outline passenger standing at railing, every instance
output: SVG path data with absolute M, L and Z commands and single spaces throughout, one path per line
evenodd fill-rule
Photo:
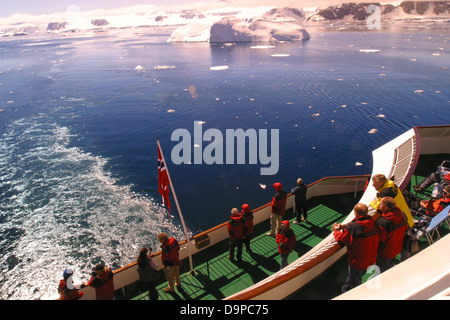
M 237 208 L 233 208 L 231 211 L 231 216 L 227 226 L 229 237 L 229 254 L 228 258 L 232 261 L 234 261 L 234 253 L 236 247 L 237 249 L 237 258 L 238 262 L 242 262 L 242 250 L 244 234 L 244 222 L 242 216 L 239 212 Z
M 68 268 L 64 270 L 63 275 L 63 280 L 60 281 L 58 288 L 58 292 L 60 296 L 60 300 L 77 300 L 81 298 L 83 296 L 83 292 L 79 291 L 77 287 L 73 284 L 73 279 L 72 279 L 74 272 L 72 268 Z
M 362 277 L 366 272 L 368 268 L 376 263 L 377 253 L 379 242 L 379 236 L 378 229 L 376 228 L 374 219 L 368 214 L 368 209 L 365 204 L 359 203 L 354 207 L 355 218 L 349 223 L 345 225 L 335 223 L 332 227 L 334 237 L 340 246 L 347 246 L 348 258 L 348 275 L 342 288 L 343 293 L 348 291 L 362 283 Z
M 283 216 L 285 214 L 285 210 L 287 197 L 287 193 L 283 189 L 282 184 L 277 182 L 273 186 L 277 192 L 272 199 L 271 206 L 271 211 L 272 213 L 270 217 L 271 225 L 271 232 L 265 235 L 271 236 L 275 236 L 278 229 L 280 228 Z
M 377 174 L 372 177 L 373 186 L 377 191 L 377 198 L 371 201 L 370 205 L 374 208 L 381 214 L 380 205 L 381 199 L 384 197 L 390 197 L 394 198 L 396 204 L 405 214 L 408 220 L 409 227 L 411 227 L 415 224 L 409 208 L 400 189 L 396 186 L 392 180 L 388 180 L 385 175 L 381 174 Z
M 306 198 L 307 190 L 308 187 L 304 183 L 302 178 L 298 178 L 296 187 L 292 188 L 291 192 L 294 197 L 296 220 L 293 221 L 293 223 L 297 224 L 301 222 L 302 221 L 306 222 L 307 218 L 307 208 L 306 206 L 307 202 Z
M 251 254 L 253 253 L 250 247 L 250 242 L 254 231 L 253 214 L 248 204 L 243 204 L 241 207 L 242 210 L 241 213 L 244 223 L 244 244 L 248 253 Z
M 149 300 L 157 300 L 159 295 L 156 289 L 156 283 L 159 279 L 159 274 L 157 271 L 157 266 L 156 262 L 152 258 L 151 254 L 152 248 L 148 249 L 144 246 L 140 251 L 137 261 L 138 269 L 137 269 L 139 276 L 139 280 L 147 287 L 148 291 Z
M 168 282 L 168 287 L 163 290 L 166 292 L 174 292 L 174 282 L 175 282 L 177 289 L 181 291 L 180 271 L 180 267 L 182 263 L 179 258 L 179 253 L 180 247 L 178 241 L 174 237 L 170 237 L 170 239 L 166 233 L 159 233 L 157 238 L 161 244 L 161 252 L 162 250 L 161 259 L 163 264 L 165 277 Z
M 377 191 L 377 198 L 372 201 L 370 205 L 377 210 L 378 214 L 381 215 L 380 204 L 382 197 L 390 197 L 394 198 L 396 204 L 405 215 L 407 218 L 407 223 L 410 228 L 414 225 L 414 221 L 410 210 L 401 191 L 395 184 L 392 180 L 388 180 L 385 175 L 381 174 L 377 174 L 372 177 L 373 186 Z M 412 240 L 409 235 L 406 235 L 404 243 L 404 247 L 401 253 L 401 262 L 409 258 L 411 254 L 411 246 Z M 375 217 L 374 216 L 375 220 L 379 217 Z
M 113 279 L 113 274 L 112 270 L 106 267 L 100 263 L 92 268 L 92 276 L 88 283 L 81 286 L 89 286 L 95 288 L 96 296 L 96 300 L 111 300 L 115 299 L 115 293 Z
M 288 256 L 293 250 L 296 244 L 296 238 L 294 232 L 290 228 L 290 224 L 288 220 L 282 221 L 282 222 L 275 239 L 277 243 L 279 253 L 281 254 L 281 270 L 288 265 Z
M 394 266 L 394 258 L 401 253 L 404 239 L 408 226 L 405 218 L 401 210 L 396 205 L 395 200 L 391 197 L 385 197 L 381 199 L 380 208 L 382 211 L 382 216 L 376 221 L 376 225 L 380 231 L 380 243 L 378 249 L 377 265 L 380 269 L 381 273 Z

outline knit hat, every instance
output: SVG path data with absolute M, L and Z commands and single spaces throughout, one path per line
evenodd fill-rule
M 74 271 L 70 268 L 68 268 L 64 270 L 63 275 L 64 279 L 68 279 L 69 277 L 73 275 Z
M 282 225 L 284 225 L 289 228 L 290 226 L 290 222 L 288 220 L 284 220 L 283 222 L 282 220 Z
M 243 213 L 248 213 L 252 210 L 250 210 L 250 206 L 247 204 L 243 204 L 241 207 Z
M 277 182 L 273 184 L 274 189 L 277 191 L 281 191 L 282 189 L 282 184 L 278 182 Z
M 100 271 L 104 269 L 104 265 L 100 263 L 98 264 L 92 268 L 92 271 Z

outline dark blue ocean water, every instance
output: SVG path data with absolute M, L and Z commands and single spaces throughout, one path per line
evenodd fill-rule
M 162 230 L 183 239 L 179 216 L 172 197 L 173 220 L 169 221 L 157 190 L 157 161 L 156 136 L 159 137 L 187 226 L 195 234 L 227 220 L 232 207 L 239 207 L 245 202 L 254 208 L 269 202 L 274 192 L 271 184 L 281 182 L 289 192 L 299 176 L 308 184 L 325 176 L 370 174 L 372 165 L 371 151 L 415 125 L 449 124 L 450 88 L 449 66 L 450 34 L 447 29 L 426 29 L 417 28 L 370 31 L 336 31 L 312 28 L 310 41 L 272 44 L 273 48 L 252 48 L 255 44 L 218 45 L 205 43 L 166 43 L 169 33 L 145 29 L 67 37 L 48 35 L 0 39 L 0 207 L 0 299 L 32 299 L 55 294 L 64 267 L 76 266 L 78 280 L 87 280 L 91 266 L 101 261 L 116 269 L 134 260 L 141 246 L 157 246 L 156 235 Z M 225 129 L 279 129 L 279 172 L 272 176 L 260 176 L 261 164 L 220 165 L 172 164 L 171 152 L 178 142 L 170 139 L 175 129 L 186 129 L 193 134 L 194 121 L 203 121 L 203 131 L 216 128 L 225 135 Z M 378 53 L 362 53 L 359 49 L 378 49 Z M 224 70 L 209 70 L 214 66 L 229 66 Z

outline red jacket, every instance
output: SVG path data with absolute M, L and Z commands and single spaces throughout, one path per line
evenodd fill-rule
M 386 259 L 392 259 L 396 257 L 401 251 L 403 247 L 403 241 L 406 231 L 408 227 L 401 210 L 397 207 L 391 211 L 384 212 L 380 218 L 376 221 L 376 225 L 380 231 L 380 242 L 378 250 L 378 254 L 381 258 Z
M 273 187 L 277 192 L 273 198 L 272 197 L 271 208 L 271 212 L 274 214 L 282 216 L 285 214 L 285 210 L 287 197 L 287 193 L 286 192 L 282 190 L 282 184 L 280 183 L 274 183 Z
M 183 264 L 182 263 L 179 258 L 179 253 L 180 247 L 178 242 L 175 238 L 171 237 L 168 239 L 161 245 L 162 251 L 161 259 L 164 267 L 171 266 L 180 266 Z
M 83 295 L 83 292 L 76 290 L 78 289 L 72 288 L 74 289 L 69 289 L 67 286 L 67 280 L 69 279 L 62 279 L 59 284 L 58 291 L 60 295 L 60 300 L 76 300 L 80 299 Z M 72 283 L 73 285 L 73 280 Z
M 244 224 L 244 236 L 250 235 L 253 234 L 254 230 L 254 228 L 253 219 L 254 219 L 252 211 L 250 210 L 250 206 L 247 204 L 245 204 L 241 206 L 242 210 L 241 214 L 243 218 Z
M 229 236 L 231 240 L 235 240 L 242 239 L 244 236 L 244 221 L 241 214 L 239 213 L 235 215 L 231 215 L 227 228 Z
M 280 227 L 278 231 L 275 239 L 277 243 L 278 247 L 278 250 L 280 254 L 288 254 L 292 252 L 296 244 L 296 238 L 294 233 L 289 227 L 289 221 L 284 221 L 281 223 L 287 225 L 287 228 L 282 228 Z
M 426 205 L 426 209 L 433 211 L 437 213 L 441 212 L 450 202 L 450 197 L 441 197 L 443 198 L 433 200 L 429 200 L 425 201 Z
M 379 243 L 379 235 L 378 230 L 375 225 L 375 221 L 369 216 L 360 216 L 351 221 L 343 230 L 335 230 L 334 233 L 335 240 L 342 246 L 347 246 L 348 258 L 348 264 L 353 268 L 357 270 L 365 270 L 376 262 L 378 245 Z
M 88 283 L 88 285 L 95 288 L 96 294 L 96 300 L 112 300 L 114 297 L 114 293 L 113 272 L 109 268 L 105 268 L 105 271 L 101 274 L 97 275 L 96 277 L 92 277 Z

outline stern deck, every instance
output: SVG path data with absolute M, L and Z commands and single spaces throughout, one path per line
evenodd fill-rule
M 251 256 L 243 247 L 242 262 L 233 262 L 228 259 L 228 240 L 223 241 L 193 256 L 193 264 L 196 275 L 190 275 L 189 263 L 184 260 L 181 269 L 181 276 L 182 290 L 176 289 L 174 293 L 167 293 L 163 290 L 168 286 L 162 271 L 160 271 L 160 280 L 157 286 L 160 300 L 220 300 L 253 285 L 279 271 L 280 267 L 280 257 L 274 237 L 264 235 L 271 230 L 268 221 L 255 226 L 255 232 L 250 245 L 253 252 Z M 289 264 L 307 252 L 330 234 L 333 223 L 343 221 L 362 194 L 351 193 L 339 195 L 313 198 L 309 200 L 308 221 L 297 224 L 292 223 L 294 219 L 292 210 L 286 213 L 286 219 L 290 220 L 292 228 L 296 236 L 297 242 L 293 252 L 289 256 Z M 136 282 L 116 292 L 116 299 L 147 300 L 148 296 L 139 283 Z

